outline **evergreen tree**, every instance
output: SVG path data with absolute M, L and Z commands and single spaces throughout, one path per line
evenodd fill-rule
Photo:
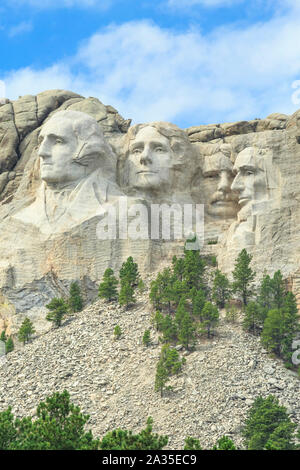
M 155 391 L 160 391 L 162 398 L 164 389 L 171 389 L 171 387 L 166 387 L 166 383 L 168 382 L 170 376 L 179 373 L 185 361 L 184 360 L 180 361 L 178 352 L 175 349 L 171 348 L 169 344 L 165 344 L 162 348 L 159 360 L 157 366 L 156 370 L 155 385 Z
M 138 286 L 137 286 L 140 293 L 144 292 L 146 288 L 145 284 L 141 278 L 138 282 Z
M 213 448 L 213 450 L 236 450 L 236 448 L 232 440 L 227 436 L 223 436 L 218 440 L 217 445 L 216 444 Z
M 150 336 L 150 330 L 148 329 L 146 330 L 145 330 L 142 341 L 143 341 L 144 346 L 148 347 L 151 341 Z
M 178 280 L 174 280 L 176 281 L 171 284 L 171 301 L 172 299 L 173 308 L 177 309 L 178 305 L 182 297 L 187 298 L 189 291 L 186 282 Z
M 147 418 L 146 428 L 139 433 L 135 435 L 130 431 L 118 429 L 108 432 L 103 438 L 100 443 L 100 450 L 132 450 L 160 450 L 167 445 L 168 441 L 168 436 L 161 436 L 152 433 L 152 429 L 153 419 L 150 417 Z
M 274 297 L 273 293 L 272 280 L 269 275 L 265 275 L 262 280 L 259 288 L 257 300 L 258 303 L 261 307 L 263 310 L 265 318 L 267 314 L 267 313 L 270 309 L 274 308 Z
M 136 300 L 134 296 L 134 291 L 132 285 L 128 282 L 125 283 L 125 280 L 121 287 L 119 295 L 119 303 L 122 307 L 124 305 L 127 309 L 128 307 L 136 302 Z
M 257 397 L 250 410 L 242 432 L 245 439 L 245 444 L 248 450 L 262 450 L 274 448 L 278 450 L 287 450 L 295 448 L 294 441 L 294 433 L 296 426 L 290 419 L 288 415 L 285 407 L 279 405 L 279 400 L 270 394 L 267 398 Z
M 271 282 L 271 286 L 273 294 L 273 308 L 275 308 L 279 309 L 283 306 L 286 293 L 286 290 L 282 274 L 279 270 L 274 273 L 274 274 L 273 278 Z
M 25 318 L 19 330 L 18 335 L 18 339 L 21 343 L 22 341 L 24 345 L 29 341 L 31 337 L 35 332 L 35 330 L 32 323 L 29 318 Z
M 14 345 L 13 340 L 11 336 L 9 336 L 5 344 L 6 354 L 12 352 L 14 349 Z
M 161 329 L 163 336 L 162 341 L 166 343 L 173 343 L 177 341 L 177 326 L 171 315 L 167 314 L 163 319 L 162 325 L 162 329 Z
M 202 450 L 200 443 L 201 442 L 197 439 L 192 437 L 186 437 L 184 443 L 184 450 Z
M 62 393 L 55 393 L 51 396 L 47 397 L 45 402 L 41 402 L 37 407 L 36 418 L 28 417 L 20 419 L 14 419 L 10 409 L 0 413 L 0 449 L 11 450 L 97 450 L 99 447 L 99 441 L 93 439 L 92 432 L 84 432 L 84 427 L 90 416 L 81 414 L 80 408 L 70 403 L 70 396 L 66 390 Z
M 178 330 L 178 341 L 188 350 L 190 346 L 194 347 L 195 341 L 195 326 L 194 326 L 192 318 L 189 312 L 185 312 L 181 320 Z
M 193 312 L 193 316 L 196 318 L 200 319 L 201 322 L 202 320 L 202 311 L 204 307 L 206 300 L 205 292 L 201 289 L 197 291 L 196 292 L 192 299 Z
M 0 337 L 0 341 L 4 342 L 5 343 L 7 339 L 7 337 L 5 333 L 5 331 L 4 329 L 1 333 Z
M 82 300 L 80 288 L 78 282 L 72 282 L 70 286 L 70 296 L 68 301 L 71 312 L 76 313 L 74 312 L 79 312 L 82 310 L 83 306 L 83 300 Z
M 218 324 L 219 320 L 219 312 L 217 307 L 210 302 L 206 302 L 203 308 L 202 313 L 202 325 L 207 332 L 207 337 L 210 338 L 211 334 L 211 330 Z
M 214 277 L 212 293 L 212 298 L 215 302 L 219 308 L 224 308 L 226 301 L 230 299 L 231 293 L 230 283 L 228 279 L 225 274 L 222 274 L 220 270 L 216 270 L 215 277 Z
M 173 271 L 173 272 L 177 279 L 178 280 L 181 282 L 183 280 L 184 266 L 184 259 L 182 258 L 178 258 L 174 255 L 172 259 Z
M 187 243 L 196 243 L 196 239 L 195 237 L 187 241 L 184 251 L 184 261 L 183 280 L 185 280 L 189 290 L 191 290 L 194 286 L 197 290 L 203 287 L 203 276 L 204 272 L 205 264 L 204 260 L 200 257 L 200 249 L 192 250 L 186 248 Z
M 285 296 L 283 307 L 280 309 L 273 309 L 269 311 L 265 321 L 261 337 L 262 339 L 262 343 L 266 349 L 273 352 L 279 356 L 289 361 L 293 353 L 292 348 L 292 343 L 299 329 L 298 314 L 295 296 L 290 292 Z
M 244 248 L 239 254 L 236 260 L 235 268 L 232 274 L 234 279 L 232 286 L 233 287 L 233 291 L 238 293 L 242 296 L 243 304 L 246 305 L 250 296 L 253 294 L 253 290 L 251 286 L 255 277 L 255 273 L 253 271 L 249 266 L 252 259 L 252 256 L 248 254 Z
M 116 340 L 118 340 L 122 334 L 122 333 L 121 329 L 119 325 L 116 325 L 114 329 L 114 336 Z
M 121 286 L 125 283 L 125 284 L 129 283 L 132 288 L 133 288 L 138 285 L 139 280 L 140 276 L 139 277 L 138 267 L 137 263 L 134 262 L 132 256 L 128 257 L 126 262 L 123 263 L 119 274 Z
M 153 318 L 153 322 L 155 326 L 157 331 L 161 331 L 163 330 L 164 320 L 165 317 L 164 316 L 160 311 L 157 311 L 154 316 Z
M 163 310 L 164 308 L 168 308 L 170 314 L 173 291 L 172 288 L 175 278 L 172 274 L 170 268 L 165 268 L 162 273 L 158 273 L 156 280 L 151 282 L 150 297 L 151 302 L 156 310 Z
M 185 298 L 183 297 L 182 297 L 179 302 L 179 304 L 176 310 L 175 317 L 175 321 L 177 325 L 178 328 L 180 328 L 181 323 L 186 313 L 188 312 L 187 307 L 187 302 Z
M 46 319 L 54 323 L 56 327 L 60 327 L 64 316 L 67 314 L 68 310 L 68 306 L 64 299 L 62 298 L 53 298 L 50 303 L 45 306 L 50 310 L 46 316 Z
M 105 299 L 109 301 L 115 300 L 118 298 L 118 294 L 117 289 L 118 281 L 114 275 L 114 271 L 110 268 L 107 268 L 104 273 L 102 281 L 99 286 L 98 292 L 98 296 Z
M 264 321 L 264 316 L 262 312 L 261 308 L 259 304 L 253 301 L 252 301 L 247 304 L 245 311 L 245 314 L 243 322 L 243 326 L 245 330 L 254 334 L 255 335 L 260 334 L 261 331 L 263 327 Z

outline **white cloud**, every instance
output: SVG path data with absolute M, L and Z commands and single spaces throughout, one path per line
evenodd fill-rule
M 32 31 L 33 27 L 32 23 L 28 21 L 24 21 L 19 24 L 12 27 L 10 29 L 8 33 L 9 37 L 14 37 Z
M 236 27 L 222 27 L 204 37 L 197 29 L 182 33 L 162 29 L 152 23 L 144 21 L 113 25 L 94 35 L 82 44 L 75 57 L 44 70 L 24 69 L 10 72 L 6 78 L 7 96 L 13 98 L 29 93 L 33 94 L 46 89 L 63 88 L 88 96 L 95 96 L 105 103 L 113 105 L 127 118 L 132 117 L 136 123 L 154 120 L 167 120 L 184 125 L 195 125 L 203 123 L 240 120 L 263 117 L 272 112 L 292 113 L 296 108 L 292 101 L 292 83 L 300 77 L 299 16 L 292 13 L 285 16 L 277 16 L 265 23 L 256 24 L 243 29 Z

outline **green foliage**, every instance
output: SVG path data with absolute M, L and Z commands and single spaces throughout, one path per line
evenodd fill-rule
M 202 320 L 202 311 L 204 307 L 206 300 L 205 292 L 201 289 L 199 289 L 194 295 L 192 300 L 193 314 L 194 317 L 200 319 L 201 322 Z
M 179 281 L 182 281 L 183 279 L 184 267 L 184 260 L 183 258 L 179 258 L 179 259 L 175 256 L 173 256 L 172 260 L 173 272 L 176 277 Z
M 46 315 L 46 319 L 54 323 L 56 327 L 60 327 L 64 316 L 67 314 L 68 310 L 68 305 L 63 298 L 53 298 L 50 303 L 45 306 L 51 311 Z
M 213 450 L 236 450 L 236 448 L 232 440 L 227 436 L 223 436 L 218 440 L 217 445 L 216 444 L 213 448 Z
M 245 311 L 245 315 L 243 321 L 243 326 L 245 330 L 254 334 L 255 335 L 260 334 L 261 331 L 263 327 L 264 321 L 264 315 L 261 308 L 259 304 L 253 301 L 252 301 L 247 304 Z
M 37 406 L 36 419 L 29 417 L 14 420 L 10 407 L 7 411 L 0 413 L 0 449 L 13 450 L 96 450 L 99 446 L 99 441 L 93 439 L 92 432 L 84 432 L 84 427 L 90 416 L 81 414 L 80 408 L 70 403 L 70 397 L 66 390 L 62 393 L 55 393 L 51 396 L 46 398 L 46 402 L 42 402 Z
M 191 317 L 190 313 L 186 311 L 183 315 L 181 319 L 180 323 L 178 327 L 178 340 L 186 349 L 190 349 L 190 346 L 194 347 L 195 343 L 195 333 L 196 329 L 193 323 L 192 317 Z
M 148 329 L 146 330 L 145 330 L 142 341 L 143 341 L 144 346 L 148 347 L 151 342 L 150 334 L 150 330 Z
M 168 436 L 161 436 L 152 433 L 152 429 L 153 419 L 150 417 L 148 417 L 145 429 L 138 434 L 134 435 L 132 431 L 117 429 L 107 433 L 103 438 L 100 443 L 100 449 L 103 450 L 161 450 L 167 445 L 168 441 Z
M 14 349 L 14 345 L 12 337 L 10 335 L 7 340 L 5 344 L 6 354 L 7 354 L 13 351 Z
M 115 300 L 118 298 L 118 294 L 117 289 L 118 281 L 114 275 L 114 271 L 110 268 L 107 268 L 104 273 L 102 281 L 99 286 L 98 292 L 98 296 L 105 299 L 109 301 Z
M 234 323 L 236 322 L 238 317 L 239 317 L 239 313 L 238 309 L 235 305 L 231 305 L 227 304 L 229 305 L 225 305 L 226 311 L 225 316 L 225 320 L 230 323 Z
M 136 302 L 136 300 L 134 296 L 134 290 L 130 282 L 125 282 L 125 280 L 121 286 L 121 287 L 119 295 L 119 303 L 121 306 L 125 306 L 127 308 Z
M 197 439 L 192 437 L 186 437 L 184 443 L 184 450 L 202 450 L 200 443 L 201 442 Z
M 268 312 L 264 325 L 261 337 L 262 343 L 267 350 L 273 352 L 286 360 L 290 360 L 293 352 L 292 349 L 292 343 L 299 329 L 299 325 L 297 307 L 295 296 L 290 292 L 288 292 L 285 297 L 282 308 L 278 309 L 273 309 Z
M 146 287 L 145 284 L 141 278 L 138 282 L 137 288 L 138 286 L 138 291 L 141 293 L 145 291 Z
M 254 403 L 249 411 L 248 416 L 243 429 L 243 435 L 245 439 L 245 444 L 248 450 L 269 450 L 273 449 L 282 450 L 289 450 L 295 448 L 294 437 L 296 426 L 290 419 L 284 406 L 280 406 L 277 398 L 271 395 L 270 394 L 267 398 L 257 397 Z
M 0 341 L 4 342 L 5 343 L 7 339 L 7 337 L 4 329 L 1 333 L 0 337 Z
M 177 339 L 177 325 L 176 323 L 171 316 L 171 315 L 167 314 L 163 319 L 162 325 L 161 326 L 161 330 L 163 334 L 162 341 L 168 343 L 175 343 Z
M 255 277 L 255 273 L 253 271 L 249 266 L 252 259 L 252 256 L 248 254 L 244 248 L 239 254 L 236 260 L 235 264 L 235 268 L 232 273 L 234 280 L 232 287 L 234 292 L 236 292 L 242 296 L 243 304 L 246 305 L 250 296 L 253 294 L 253 290 L 251 286 Z
M 210 338 L 212 329 L 218 324 L 219 320 L 219 312 L 217 307 L 210 302 L 206 302 L 203 308 L 202 313 L 202 326 L 207 332 L 207 337 Z
M 203 287 L 203 276 L 205 265 L 204 261 L 200 255 L 200 250 L 187 250 L 185 245 L 184 254 L 184 261 L 183 280 L 185 280 L 188 288 L 190 291 L 194 286 L 197 290 Z M 195 239 L 186 241 L 189 242 L 194 242 Z
M 230 300 L 231 294 L 231 290 L 230 283 L 228 279 L 225 274 L 222 274 L 220 270 L 216 270 L 215 277 L 214 277 L 212 293 L 212 298 L 218 306 L 220 308 L 224 308 L 226 301 Z
M 160 311 L 156 311 L 156 312 L 153 318 L 153 322 L 157 331 L 162 331 L 163 329 L 164 320 L 164 316 Z
M 18 339 L 21 343 L 22 341 L 24 345 L 29 341 L 31 337 L 35 332 L 35 330 L 32 323 L 29 318 L 25 318 L 19 330 L 18 335 Z
M 83 306 L 83 302 L 79 285 L 77 282 L 72 282 L 70 286 L 70 296 L 68 301 L 69 307 L 71 312 L 76 313 L 74 312 L 79 312 L 82 310 Z
M 131 256 L 127 258 L 126 262 L 123 263 L 119 273 L 120 281 L 121 282 L 121 286 L 124 284 L 129 284 L 133 288 L 138 285 L 139 280 L 140 276 L 139 277 L 138 267 L 137 263 L 134 262 L 132 257 Z
M 116 325 L 114 329 L 114 336 L 116 340 L 118 340 L 122 334 L 121 327 L 118 325 Z
M 162 347 L 161 351 L 160 358 L 157 364 L 155 382 L 155 391 L 160 391 L 162 398 L 164 389 L 169 389 L 172 387 L 166 387 L 166 383 L 168 382 L 170 376 L 178 373 L 181 371 L 182 365 L 186 362 L 183 360 L 180 361 L 179 354 L 175 349 L 171 348 L 169 344 L 167 344 Z

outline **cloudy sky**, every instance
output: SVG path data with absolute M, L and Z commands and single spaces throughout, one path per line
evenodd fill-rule
M 292 113 L 300 107 L 300 0 L 0 0 L 0 29 L 1 49 L 0 78 L 5 84 L 5 96 L 12 99 L 25 94 L 35 94 L 47 89 L 68 89 L 88 97 L 95 96 L 105 103 L 116 107 L 125 118 L 132 118 L 135 123 L 156 120 L 167 120 L 184 127 L 208 123 L 225 122 L 263 117 L 273 112 Z

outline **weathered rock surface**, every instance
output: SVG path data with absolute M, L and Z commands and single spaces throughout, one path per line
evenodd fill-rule
M 148 416 L 154 417 L 154 431 L 169 436 L 168 449 L 182 449 L 185 437 L 190 436 L 199 438 L 203 448 L 211 448 L 223 434 L 230 436 L 239 447 L 243 448 L 241 430 L 250 407 L 258 395 L 266 396 L 272 394 L 279 398 L 281 404 L 287 407 L 293 421 L 300 425 L 300 407 L 299 400 L 300 382 L 296 374 L 284 368 L 281 361 L 271 358 L 261 346 L 258 338 L 243 332 L 239 324 L 229 324 L 222 319 L 213 340 L 199 339 L 194 352 L 188 354 L 182 347 L 180 354 L 185 356 L 186 362 L 180 375 L 172 378 L 173 391 L 165 392 L 163 399 L 154 389 L 156 366 L 161 349 L 156 332 L 151 325 L 148 292 L 138 296 L 138 305 L 127 311 L 113 303 L 109 304 L 98 300 L 83 311 L 69 318 L 62 326 L 36 338 L 30 343 L 7 355 L 6 360 L 0 368 L 0 412 L 10 406 L 15 414 L 20 417 L 34 413 L 38 403 L 51 393 L 67 389 L 70 393 L 72 401 L 80 406 L 82 410 L 90 415 L 88 426 L 98 438 L 117 427 L 138 431 L 143 428 Z M 142 344 L 142 335 L 148 327 L 151 331 L 152 346 L 145 348 Z M 113 330 L 116 324 L 121 325 L 122 337 L 116 342 L 113 338 Z
M 300 267 L 300 111 L 291 116 L 275 113 L 264 119 L 192 127 L 183 131 L 173 124 L 157 122 L 130 126 L 130 120 L 123 119 L 113 107 L 104 105 L 97 98 L 85 98 L 69 91 L 52 90 L 3 104 L 0 108 L 0 315 L 1 325 L 15 323 L 16 329 L 25 316 L 31 317 L 42 331 L 47 326 L 43 320 L 46 303 L 54 296 L 66 295 L 71 281 L 79 281 L 87 303 L 93 296 L 107 266 L 117 270 L 128 256 L 133 256 L 143 274 L 159 269 L 160 265 L 182 250 L 182 241 L 161 239 L 160 235 L 154 239 L 115 236 L 105 239 L 99 237 L 98 222 L 105 219 L 107 207 L 114 201 L 117 221 L 127 211 L 117 204 L 127 196 L 129 211 L 135 207 L 128 221 L 135 230 L 149 233 L 148 218 L 150 204 L 204 204 L 204 251 L 211 242 L 221 270 L 231 274 L 237 254 L 244 248 L 253 256 L 252 265 L 260 279 L 264 269 L 271 274 L 280 269 L 300 303 L 299 271 Z M 68 112 L 82 113 L 99 126 L 99 143 L 91 151 L 90 139 L 82 140 L 81 129 L 89 130 L 88 120 L 76 129 L 66 125 Z M 60 167 L 66 181 L 51 182 L 47 173 L 57 155 L 61 155 Z M 54 137 L 53 128 L 55 122 L 59 132 L 66 131 L 67 142 L 62 142 L 61 135 L 55 137 L 61 152 L 45 150 L 45 142 Z M 136 203 L 146 209 L 146 220 L 136 209 Z M 104 163 L 105 158 L 111 162 L 110 173 Z

